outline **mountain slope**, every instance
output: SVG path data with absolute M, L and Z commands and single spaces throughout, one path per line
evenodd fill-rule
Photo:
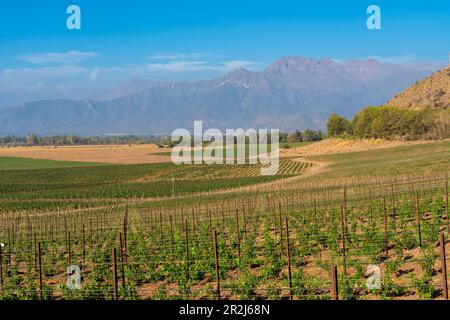
M 448 67 L 435 73 L 425 79 L 414 84 L 406 90 L 398 95 L 388 102 L 388 105 L 397 106 L 407 108 L 421 108 L 444 109 L 450 107 L 450 67 Z
M 405 64 L 406 65 L 386 64 L 373 60 L 355 60 L 340 62 L 325 59 L 319 60 L 294 57 L 286 57 L 275 62 L 262 71 L 252 72 L 242 69 L 235 70 L 221 78 L 196 82 L 158 82 L 134 80 L 119 87 L 82 101 L 56 100 L 30 102 L 21 106 L 7 109 L 0 116 L 0 134 L 26 134 L 31 132 L 43 135 L 68 133 L 84 135 L 93 135 L 119 133 L 140 134 L 151 134 L 168 133 L 177 128 L 192 129 L 193 120 L 204 120 L 204 128 L 213 127 L 221 129 L 243 127 L 261 128 L 268 127 L 286 130 L 313 128 L 324 128 L 328 115 L 336 112 L 349 117 L 365 105 L 375 105 L 384 103 L 396 93 L 406 88 L 416 81 L 429 75 L 440 67 L 433 65 Z
M 116 87 L 111 90 L 106 90 L 102 92 L 99 92 L 93 95 L 89 96 L 86 100 L 102 101 L 109 101 L 123 97 L 133 95 L 143 91 L 152 87 L 153 86 L 158 84 L 158 82 L 144 80 L 134 79 Z

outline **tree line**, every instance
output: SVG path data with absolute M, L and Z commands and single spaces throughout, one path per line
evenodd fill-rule
M 92 136 L 86 137 L 74 135 L 39 136 L 35 134 L 29 134 L 25 136 L 16 136 L 12 135 L 0 137 L 0 145 L 22 146 L 55 146 L 78 145 L 105 145 L 128 144 L 146 144 L 151 143 L 160 144 L 167 140 L 167 136 L 152 136 L 154 135 L 144 136 L 129 135 L 121 136 Z
M 11 135 L 0 137 L 0 145 L 5 146 L 59 146 L 82 145 L 115 145 L 138 144 L 156 144 L 161 146 L 170 147 L 176 145 L 176 142 L 171 141 L 171 137 L 167 135 L 153 135 L 141 136 L 137 135 L 111 136 L 89 136 L 87 137 L 75 135 L 40 136 L 35 134 L 29 134 L 25 136 L 19 136 Z M 280 143 L 310 141 L 318 141 L 323 139 L 324 133 L 319 130 L 307 129 L 303 131 L 297 130 L 291 134 L 287 133 L 280 133 L 279 137 Z
M 413 140 L 416 139 L 444 139 L 450 137 L 450 109 L 441 110 L 429 109 L 409 109 L 390 106 L 381 106 L 379 107 L 367 107 L 355 115 L 351 121 L 337 114 L 333 114 L 328 118 L 327 125 L 327 132 L 329 137 L 345 137 L 347 136 L 361 138 L 403 139 Z
M 304 142 L 319 141 L 323 139 L 325 135 L 321 130 L 320 130 L 307 129 L 303 131 L 299 130 L 295 130 L 292 134 L 284 133 L 280 133 L 280 143 L 297 142 Z

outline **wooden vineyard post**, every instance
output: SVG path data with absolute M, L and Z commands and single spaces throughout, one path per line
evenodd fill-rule
M 440 248 L 441 268 L 441 279 L 443 290 L 443 296 L 445 300 L 448 300 L 448 287 L 447 276 L 446 259 L 445 244 L 445 240 L 444 233 L 440 231 L 439 239 L 440 237 Z
M 66 247 L 67 249 L 69 245 L 68 244 L 68 233 L 67 220 L 65 216 L 64 218 L 64 231 L 65 239 Z M 69 260 L 69 264 L 70 266 L 70 262 Z M 98 220 L 98 215 L 97 218 Z M 69 251 L 68 249 L 67 251 Z
M 123 254 L 125 258 L 125 261 L 127 261 L 127 241 L 128 223 L 128 207 L 126 204 L 125 209 L 123 225 Z
M 185 251 L 186 257 L 185 255 L 186 271 L 186 278 L 188 281 L 190 276 L 189 267 L 189 250 L 188 233 L 188 224 L 186 219 L 185 222 Z
M 208 227 L 211 232 L 212 228 L 212 218 L 211 211 L 208 207 L 207 211 L 208 213 L 208 221 L 209 219 Z
M 319 225 L 317 213 L 317 207 L 316 200 L 314 197 L 313 201 L 314 207 L 314 213 L 315 227 L 315 231 L 317 235 L 319 231 Z
M 280 256 L 284 255 L 283 254 L 283 232 L 282 215 L 282 209 L 280 201 L 279 204 L 279 225 L 280 243 Z
M 4 280 L 3 279 L 3 254 L 2 249 L 3 251 L 1 244 L 0 247 L 0 290 L 3 289 Z
M 85 226 L 83 223 L 82 228 L 82 254 L 83 262 L 85 262 L 86 249 L 85 246 Z
M 344 209 L 344 214 L 348 213 L 347 212 L 347 187 L 344 187 L 343 195 L 344 197 L 344 206 L 343 211 Z
M 170 226 L 171 242 L 171 251 L 173 255 L 174 252 L 174 237 L 173 228 L 172 215 L 170 212 L 169 216 L 170 222 Z
M 215 263 L 216 283 L 216 288 L 217 300 L 220 300 L 220 283 L 219 264 L 218 244 L 217 237 L 217 232 L 218 231 L 214 230 L 214 253 Z
M 370 197 L 369 208 L 370 219 L 369 222 L 370 220 L 370 225 L 372 225 L 373 221 L 373 211 L 372 204 L 373 198 L 372 193 L 372 189 L 369 189 L 369 199 Z
M 383 216 L 384 226 L 384 230 L 385 240 L 384 238 L 385 246 L 385 250 L 386 258 L 388 258 L 389 251 L 388 250 L 388 226 L 387 217 L 386 200 L 384 194 L 383 196 Z
M 239 216 L 237 208 L 236 211 L 236 220 L 237 236 L 237 240 L 238 258 L 240 264 L 241 255 L 240 242 L 240 233 L 239 220 Z
M 286 234 L 286 249 L 287 257 L 288 271 L 289 291 L 289 295 L 291 301 L 292 299 L 292 279 L 291 266 L 290 253 L 289 234 L 288 220 L 286 216 L 285 218 Z
M 419 246 L 422 247 L 422 243 L 421 226 L 420 208 L 419 195 L 417 191 L 416 193 L 416 206 L 417 222 L 418 230 L 419 242 Z
M 93 246 L 93 231 L 92 222 L 92 218 L 89 218 L 89 225 L 90 231 L 89 229 L 90 236 L 89 234 L 90 239 L 89 239 L 90 241 L 90 245 L 89 243 L 90 250 Z
M 163 237 L 163 230 L 162 223 L 163 225 L 162 218 L 162 212 L 160 209 L 159 214 L 159 228 L 160 238 L 162 241 Z
M 446 214 L 447 230 L 447 234 L 450 234 L 450 230 L 449 213 L 449 205 L 448 188 L 448 173 L 446 173 L 445 180 L 445 190 L 446 208 Z
M 33 244 L 34 252 L 34 267 L 36 271 L 37 263 L 37 246 L 36 235 L 34 232 L 33 237 L 33 242 L 34 246 Z
M 328 227 L 328 216 L 327 218 L 328 212 L 328 204 L 325 204 L 325 209 L 322 209 L 323 215 L 323 225 L 326 230 Z M 329 192 L 327 189 L 327 193 Z
M 345 221 L 344 214 L 344 209 L 342 205 L 341 208 L 341 217 L 340 221 L 341 231 L 341 240 L 342 244 L 343 256 L 342 255 L 343 260 L 344 274 L 346 274 L 346 249 L 345 236 L 345 232 L 344 219 Z
M 7 262 L 7 270 L 10 269 L 11 265 L 11 252 L 14 248 L 14 237 L 12 237 L 11 242 L 8 243 L 8 247 Z M 10 234 L 10 231 L 8 227 L 8 234 Z
M 224 210 L 224 206 L 222 202 L 221 210 L 222 226 L 222 233 L 225 229 L 225 225 Z
M 118 300 L 118 288 L 117 283 L 118 285 L 117 272 L 117 265 L 116 252 L 116 248 L 113 248 L 112 253 L 112 263 L 113 281 L 113 298 L 114 300 Z
M 70 265 L 72 264 L 71 247 L 71 238 L 70 231 L 68 231 L 68 264 Z
M 122 236 L 121 232 L 119 235 L 120 237 L 120 252 L 121 270 L 122 286 L 124 289 L 126 285 L 125 274 L 124 263 L 125 265 L 124 254 L 124 249 L 122 237 Z
M 196 224 L 195 217 L 194 208 L 192 208 L 191 212 L 192 226 L 194 235 L 196 231 Z
M 42 282 L 42 276 L 41 251 L 41 244 L 39 241 L 38 246 L 38 262 L 39 280 L 39 296 L 40 300 L 43 300 L 43 295 Z
M 100 216 L 96 215 L 96 243 L 98 247 L 99 239 L 99 217 Z
M 244 238 L 245 238 L 247 234 L 247 223 L 246 210 L 244 206 L 242 207 L 243 213 L 243 222 Z
M 336 265 L 332 265 L 331 268 L 331 272 L 332 290 L 332 299 L 335 300 L 339 300 L 338 291 L 338 278 L 337 267 Z
M 397 218 L 397 214 L 396 201 L 394 189 L 394 184 L 396 189 L 397 187 L 397 180 L 395 179 L 393 184 L 391 184 L 391 190 L 392 208 L 392 215 L 391 215 L 394 226 L 394 230 L 396 238 L 398 241 L 399 231 L 398 233 Z
M 270 201 L 271 203 L 271 208 L 270 206 L 269 210 L 272 210 L 273 216 L 273 224 L 274 222 L 273 233 L 274 237 L 276 238 L 277 226 L 277 220 L 275 204 L 272 205 L 272 201 Z

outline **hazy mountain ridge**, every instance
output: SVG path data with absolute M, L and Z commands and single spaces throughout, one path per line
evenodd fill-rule
M 354 60 L 339 62 L 327 59 L 319 60 L 295 57 L 286 57 L 275 62 L 263 70 L 256 72 L 240 69 L 231 72 L 221 78 L 195 82 L 161 82 L 134 80 L 113 89 L 80 101 L 62 100 L 54 100 L 30 102 L 21 106 L 7 109 L 0 116 L 0 134 L 24 134 L 32 132 L 38 134 L 52 134 L 69 133 L 85 135 L 117 133 L 149 134 L 170 133 L 173 129 L 181 127 L 191 129 L 194 120 L 203 120 L 205 127 L 229 128 L 244 127 L 268 127 L 286 130 L 313 128 L 324 128 L 326 119 L 330 113 L 337 112 L 346 116 L 350 116 L 364 106 L 383 104 L 398 92 L 402 91 L 416 81 L 429 75 L 440 67 L 433 64 L 386 64 L 373 60 Z

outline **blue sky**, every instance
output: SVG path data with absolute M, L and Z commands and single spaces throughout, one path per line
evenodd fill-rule
M 108 0 L 41 0 L 37 1 L 15 0 L 1 3 L 0 11 L 0 108 L 29 100 L 51 98 L 84 98 L 92 93 L 133 78 L 160 80 L 195 80 L 216 77 L 240 66 L 257 71 L 283 56 L 293 55 L 317 58 L 345 59 L 375 57 L 389 62 L 430 61 L 447 61 L 450 48 L 450 1 L 434 0 L 376 0 L 316 1 L 258 0 L 196 1 Z M 382 30 L 368 30 L 366 26 L 366 8 L 372 4 L 380 5 L 382 15 Z M 81 7 L 82 30 L 68 30 L 66 26 L 66 9 L 71 3 Z

